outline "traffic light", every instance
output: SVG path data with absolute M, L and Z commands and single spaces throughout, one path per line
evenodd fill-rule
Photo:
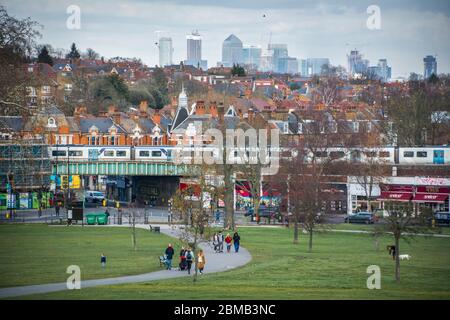
M 61 185 L 63 189 L 68 189 L 69 185 L 69 180 L 67 176 L 62 176 L 61 179 Z

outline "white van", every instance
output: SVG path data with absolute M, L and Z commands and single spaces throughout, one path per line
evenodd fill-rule
M 85 201 L 88 202 L 96 203 L 97 202 L 101 203 L 105 198 L 105 196 L 102 192 L 96 191 L 92 191 L 89 190 L 85 191 Z

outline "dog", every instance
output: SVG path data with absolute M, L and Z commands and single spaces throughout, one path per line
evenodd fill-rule
M 400 256 L 399 254 L 399 259 L 402 260 L 406 260 L 404 259 L 409 260 L 410 260 L 411 256 L 408 254 L 401 254 Z

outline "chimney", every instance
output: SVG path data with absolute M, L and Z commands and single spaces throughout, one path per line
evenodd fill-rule
M 118 112 L 118 110 L 117 106 L 116 106 L 113 104 L 112 104 L 108 106 L 108 115 L 112 115 Z
M 219 102 L 219 104 L 217 108 L 219 121 L 219 125 L 221 123 L 223 123 L 224 119 L 224 106 L 222 102 Z
M 251 125 L 253 123 L 254 119 L 254 112 L 253 108 L 249 108 L 248 111 L 248 121 Z
M 121 113 L 119 112 L 114 112 L 113 117 L 112 115 L 114 123 L 116 124 L 120 124 L 121 120 Z
M 143 112 L 147 113 L 148 107 L 148 102 L 145 100 L 144 100 L 140 102 L 139 109 L 141 113 Z
M 204 115 L 205 113 L 205 102 L 201 100 L 199 101 L 197 101 L 196 106 L 196 115 Z
M 209 104 L 210 113 L 212 117 L 218 117 L 218 114 L 216 101 L 211 101 Z
M 161 121 L 161 116 L 158 109 L 155 109 L 155 111 L 152 117 L 153 122 L 159 126 Z

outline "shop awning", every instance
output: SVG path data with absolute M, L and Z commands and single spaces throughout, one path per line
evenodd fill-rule
M 413 195 L 412 193 L 408 192 L 394 192 L 382 191 L 380 197 L 376 200 L 387 201 L 410 201 Z
M 449 196 L 448 194 L 428 193 L 416 193 L 413 199 L 414 202 L 421 202 L 426 203 L 424 202 L 437 203 L 445 203 L 445 201 L 448 197 Z

